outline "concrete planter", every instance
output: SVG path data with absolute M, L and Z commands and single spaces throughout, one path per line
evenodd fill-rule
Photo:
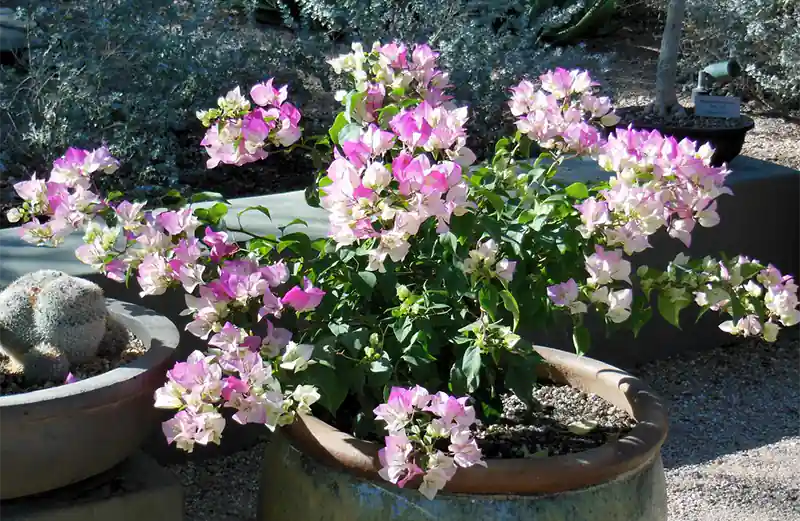
M 263 470 L 258 521 L 294 521 L 302 519 L 321 521 L 461 521 L 467 519 L 606 521 L 666 521 L 665 479 L 659 450 L 667 435 L 667 419 L 664 405 L 639 380 L 610 365 L 549 348 L 537 348 L 547 362 L 541 366 L 540 377 L 597 394 L 633 415 L 639 421 L 628 436 L 603 446 L 580 453 L 540 459 L 489 460 L 488 468 L 476 467 L 460 469 L 435 500 L 430 501 L 414 490 L 403 490 L 385 482 L 378 476 L 378 445 L 356 439 L 312 417 L 302 417 L 267 446 Z
M 163 382 L 178 343 L 179 334 L 172 321 L 141 306 L 109 299 L 108 307 L 113 316 L 134 332 L 149 348 L 146 353 L 133 362 L 103 374 L 72 384 L 0 398 L 0 500 L 31 495 L 65 486 L 102 473 L 126 459 L 138 449 L 159 418 L 157 410 L 153 408 L 153 393 Z

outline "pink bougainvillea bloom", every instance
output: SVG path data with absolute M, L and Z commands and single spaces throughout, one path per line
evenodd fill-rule
M 547 294 L 550 299 L 555 305 L 564 307 L 567 306 L 573 302 L 578 298 L 579 290 L 578 286 L 575 280 L 571 278 L 567 281 L 563 283 L 552 285 L 547 288 Z
M 210 255 L 211 259 L 218 262 L 223 258 L 231 255 L 239 250 L 239 247 L 235 243 L 229 242 L 229 237 L 227 233 L 223 232 L 214 232 L 211 227 L 206 227 L 205 234 L 203 242 L 211 248 Z
M 64 384 L 71 384 L 76 382 L 80 380 L 76 377 L 70 372 L 66 377 Z
M 385 447 L 379 451 L 379 459 L 382 466 L 379 472 L 382 478 L 402 488 L 412 479 L 416 476 L 424 473 L 417 464 L 410 459 L 413 452 L 413 446 L 409 441 L 405 433 L 399 434 L 385 437 Z
M 326 292 L 318 288 L 313 287 L 312 283 L 308 278 L 304 278 L 304 287 L 295 286 L 288 291 L 281 300 L 281 304 L 290 306 L 298 312 L 310 311 L 316 308 L 320 303 Z
M 288 86 L 286 85 L 276 88 L 273 85 L 274 79 L 270 78 L 265 82 L 254 85 L 250 91 L 250 96 L 257 105 L 262 106 L 279 106 L 286 101 L 288 94 Z
M 464 428 L 452 430 L 451 439 L 451 443 L 447 449 L 454 455 L 454 460 L 455 464 L 461 467 L 466 468 L 474 465 L 487 466 L 486 462 L 483 459 L 482 453 L 471 433 L 468 429 Z

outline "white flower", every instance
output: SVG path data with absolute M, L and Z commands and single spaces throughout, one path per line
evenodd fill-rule
M 313 352 L 314 346 L 309 344 L 300 344 L 290 341 L 287 345 L 286 349 L 283 355 L 280 367 L 288 371 L 292 371 L 296 373 L 305 370 L 314 361 L 310 361 Z
M 312 385 L 298 385 L 292 394 L 292 397 L 297 404 L 297 412 L 305 414 L 310 414 L 311 412 L 310 406 L 317 402 L 321 397 L 321 396 L 316 387 Z
M 609 309 L 607 315 L 610 320 L 615 323 L 621 323 L 628 319 L 631 313 L 631 307 L 633 294 L 631 289 L 622 289 L 624 290 L 614 291 L 609 293 L 608 298 Z

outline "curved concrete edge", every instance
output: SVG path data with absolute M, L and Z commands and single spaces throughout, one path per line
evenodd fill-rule
M 28 421 L 40 416 L 51 416 L 79 401 L 81 410 L 90 408 L 123 398 L 130 393 L 129 385 L 137 383 L 136 379 L 174 356 L 180 336 L 174 324 L 167 318 L 139 305 L 108 298 L 108 308 L 111 314 L 133 332 L 149 348 L 143 355 L 129 363 L 102 374 L 73 383 L 26 393 L 0 397 L 0 413 L 4 421 L 13 421 L 18 415 Z M 111 398 L 108 393 L 118 387 L 114 393 L 120 398 Z
M 638 422 L 633 429 L 622 438 L 582 452 L 545 458 L 488 460 L 488 467 L 475 466 L 459 470 L 444 490 L 459 493 L 484 494 L 536 494 L 561 492 L 578 489 L 611 481 L 629 472 L 634 472 L 646 465 L 658 454 L 667 434 L 668 426 L 666 410 L 660 399 L 641 381 L 619 369 L 599 361 L 553 349 L 537 346 L 537 350 L 544 360 L 538 367 L 539 377 L 554 382 L 563 383 L 590 393 L 594 393 L 630 413 Z M 357 439 L 313 417 L 301 415 L 293 424 L 285 428 L 285 434 L 299 450 L 321 462 L 373 481 L 379 481 L 379 444 Z
M 265 449 L 257 521 L 295 521 L 300 519 L 334 521 L 462 521 L 466 519 L 516 521 L 528 520 L 611 521 L 667 521 L 666 485 L 661 457 L 657 454 L 641 468 L 605 483 L 582 489 L 554 494 L 532 495 L 493 495 L 440 493 L 434 500 L 428 500 L 417 491 L 369 480 L 325 466 L 312 457 L 298 450 L 282 434 L 274 437 Z

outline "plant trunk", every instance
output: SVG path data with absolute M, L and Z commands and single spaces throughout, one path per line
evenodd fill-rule
M 676 88 L 677 62 L 680 39 L 685 9 L 685 0 L 670 0 L 668 10 L 665 28 L 663 33 L 657 70 L 655 109 L 659 115 L 665 116 L 675 111 L 678 107 L 677 93 Z

